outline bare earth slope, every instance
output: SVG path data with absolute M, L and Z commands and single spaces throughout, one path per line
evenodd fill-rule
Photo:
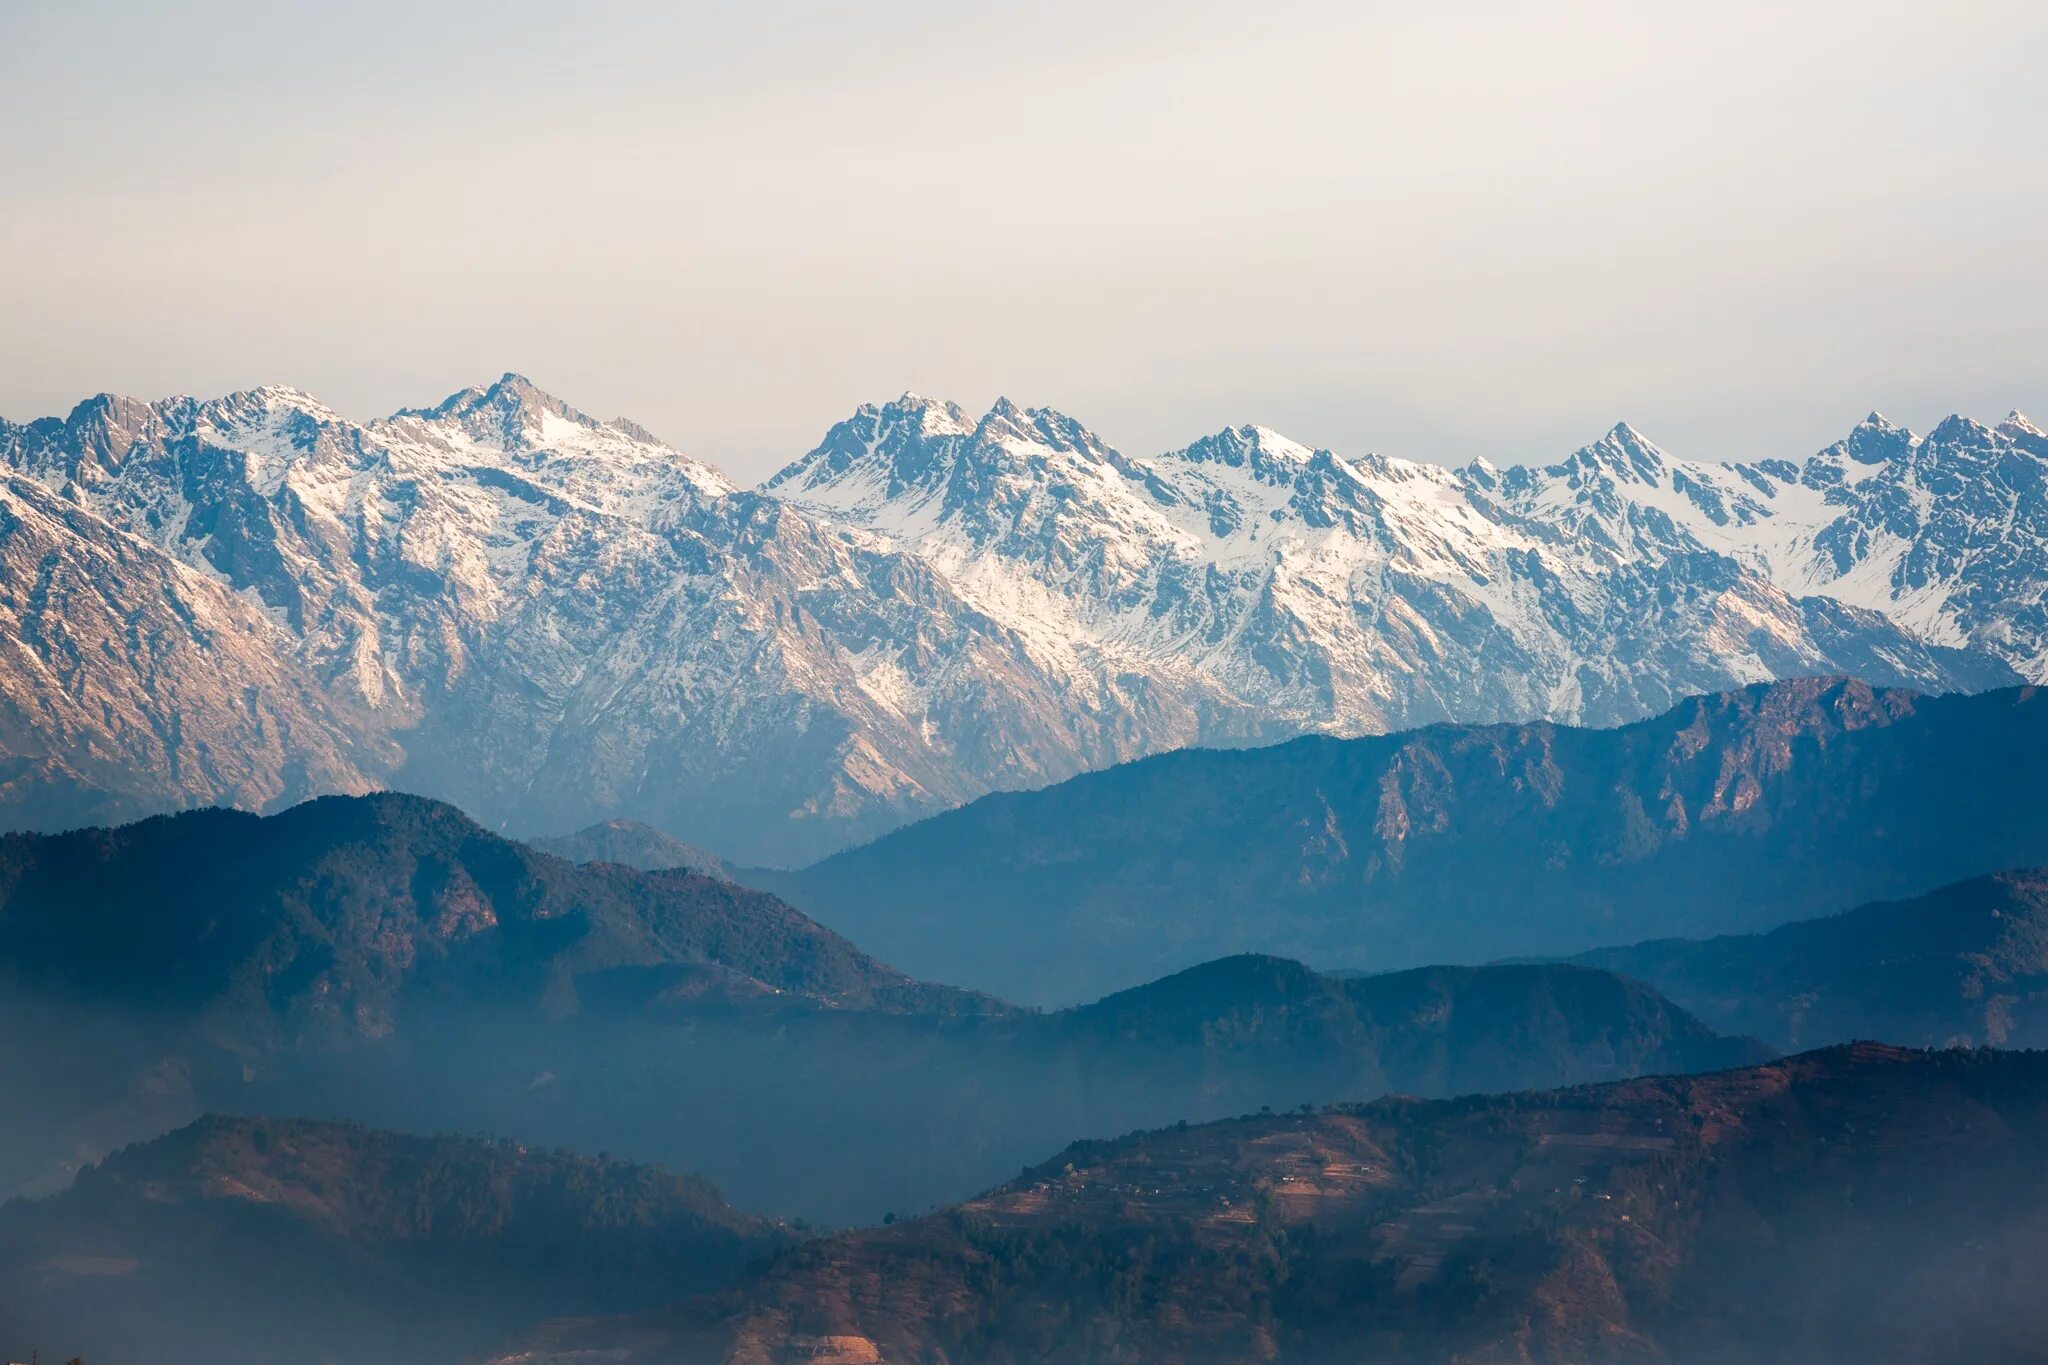
M 1919 1053 L 1864 1044 L 1715 1075 L 1433 1103 L 1391 1100 L 1359 1108 L 1264 1116 L 1077 1145 L 998 1190 L 942 1214 L 799 1247 L 729 1291 L 667 1316 L 546 1328 L 500 1359 L 544 1365 L 602 1357 L 623 1362 L 1024 1362 L 1234 1365 L 1253 1362 L 1820 1362 L 2025 1360 L 2048 1328 L 2048 1264 L 2040 1243 L 2048 1218 L 2048 1059 L 2039 1054 Z

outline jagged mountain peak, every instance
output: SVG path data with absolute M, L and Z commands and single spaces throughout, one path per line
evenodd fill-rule
M 817 446 L 763 481 L 761 491 L 778 497 L 800 499 L 851 520 L 859 520 L 862 501 L 893 498 L 928 484 L 945 463 L 948 445 L 975 432 L 976 422 L 957 404 L 908 391 L 885 403 L 865 403 L 829 429 Z
M 292 385 L 278 384 L 263 384 L 250 389 L 233 392 L 219 401 L 226 402 L 239 402 L 270 407 L 288 407 L 306 409 L 331 414 L 333 410 L 309 392 Z
M 1197 440 L 1177 451 L 1171 452 L 1167 458 L 1198 464 L 1213 463 L 1234 466 L 1274 463 L 1298 466 L 1306 464 L 1317 452 L 1269 428 L 1252 423 L 1226 428 Z
M 479 407 L 512 408 L 534 411 L 576 411 L 562 400 L 541 389 L 525 376 L 513 371 L 507 371 L 490 384 L 465 388 L 452 395 L 433 410 L 440 414 L 471 411 Z
M 974 440 L 961 451 L 967 459 L 985 461 L 998 452 L 1013 453 L 1037 448 L 1094 460 L 1113 460 L 1114 452 L 1082 422 L 1050 407 L 1021 407 L 1006 397 L 1000 397 L 975 427 Z
M 1499 492 L 1502 488 L 1503 472 L 1499 466 L 1484 457 L 1475 457 L 1457 472 L 1467 484 L 1489 495 Z
M 906 389 L 898 398 L 879 404 L 863 404 L 856 410 L 855 418 L 865 415 L 885 417 L 895 421 L 909 420 L 916 428 L 928 434 L 964 434 L 973 430 L 976 421 L 959 404 Z
M 1650 483 L 1660 482 L 1673 458 L 1626 421 L 1619 421 L 1601 439 L 1575 453 L 1570 462 L 1585 467 L 1596 467 L 1612 473 Z
M 993 788 L 1034 785 L 1164 748 L 1479 719 L 1628 720 L 1677 696 L 1763 677 L 1841 671 L 1938 690 L 1989 685 L 1988 656 L 2041 673 L 2043 635 L 2023 614 L 2048 576 L 2048 529 L 2025 464 L 2042 440 L 2009 428 L 1938 451 L 1942 465 L 1879 468 L 1911 434 L 1873 422 L 1821 457 L 1737 467 L 1673 460 L 1624 422 L 1564 466 L 1465 469 L 1310 449 L 1260 425 L 1231 426 L 1170 454 L 1125 456 L 1066 413 L 1002 399 L 979 413 L 915 392 L 860 407 L 752 497 L 627 423 L 598 422 L 515 374 L 363 426 L 282 385 L 208 401 L 94 399 L 75 422 L 0 427 L 0 464 L 65 503 L 66 534 L 100 536 L 79 574 L 106 575 L 122 554 L 156 556 L 231 590 L 216 605 L 246 629 L 246 673 L 284 669 L 308 716 L 363 707 L 361 781 L 401 781 L 522 827 L 575 827 L 628 811 L 752 862 L 789 861 Z M 212 687 L 216 709 L 137 713 L 127 732 L 155 756 L 161 737 L 238 724 L 237 697 Z M 139 694 L 140 652 L 108 662 L 107 693 Z M 233 791 L 297 790 L 286 758 Z M 1946 553 L 2002 537 L 2029 547 L 2024 556 Z M 136 791 L 189 797 L 165 769 Z M 17 561 L 32 565 L 51 546 L 22 533 Z M 188 699 L 212 679 L 194 663 Z M 1993 453 L 2011 469 L 1974 477 Z
M 1026 408 L 1003 396 L 976 420 L 957 404 L 908 392 L 887 404 L 864 404 L 850 417 L 834 425 L 817 447 L 764 481 L 761 491 L 800 502 L 829 517 L 858 524 L 876 525 L 875 508 L 885 503 L 912 505 L 934 518 L 972 506 L 990 494 L 992 481 L 1035 483 L 1049 477 L 1052 466 L 1073 459 L 1090 466 L 1119 464 L 1121 458 L 1082 423 L 1049 407 Z
M 528 478 L 541 474 L 557 491 L 569 491 L 589 505 L 618 508 L 636 499 L 714 498 L 734 491 L 731 482 L 715 468 L 675 450 L 646 428 L 628 419 L 600 420 L 535 385 L 522 375 L 509 371 L 494 383 L 462 389 L 434 407 L 403 409 L 367 428 L 378 438 L 408 449 L 432 463 L 449 461 L 467 466 L 504 464 L 503 455 Z
M 37 426 L 52 425 L 77 434 L 84 439 L 103 441 L 122 436 L 129 439 L 144 429 L 163 420 L 166 411 L 191 406 L 191 400 L 172 399 L 153 404 L 130 396 L 102 391 L 76 404 L 60 422 L 45 421 Z
M 411 419 L 425 424 L 457 427 L 473 439 L 512 450 L 547 444 L 550 419 L 591 430 L 602 429 L 605 424 L 541 389 L 523 376 L 509 371 L 489 385 L 464 388 L 433 407 L 401 409 L 388 420 L 395 423 Z
M 110 414 L 125 412 L 141 412 L 150 410 L 151 405 L 139 399 L 109 391 L 101 391 L 78 401 L 64 420 L 71 422 L 78 422 L 98 419 Z
M 100 392 L 76 403 L 60 424 L 76 429 L 83 428 L 116 429 L 134 431 L 153 422 L 178 426 L 197 418 L 296 411 L 325 421 L 343 421 L 330 407 L 310 393 L 291 385 L 267 384 L 203 399 L 186 394 L 154 401 L 112 392 Z
M 1831 452 L 1843 453 L 1861 464 L 1873 466 L 1885 464 L 1908 457 L 1918 443 L 1918 437 L 1908 429 L 1891 421 L 1879 412 L 1874 410 L 1855 426 L 1844 440 L 1822 453 L 1824 458 Z
M 1157 460 L 1138 464 L 1172 473 L 1176 466 L 1191 471 L 1200 481 L 1200 500 L 1214 508 L 1217 498 L 1269 505 L 1270 494 L 1255 494 L 1247 487 L 1233 487 L 1233 480 L 1248 478 L 1254 484 L 1287 491 L 1287 507 L 1263 506 L 1260 515 L 1277 522 L 1314 528 L 1355 522 L 1359 514 L 1376 517 L 1375 510 L 1390 501 L 1434 500 L 1447 495 L 1454 501 L 1463 497 L 1458 474 L 1441 466 L 1371 453 L 1351 459 L 1298 442 L 1270 428 L 1249 424 L 1220 431 Z M 1236 517 L 1224 516 L 1217 528 Z
M 240 438 L 270 436 L 300 447 L 310 446 L 324 429 L 348 426 L 347 420 L 309 393 L 288 385 L 266 385 L 195 403 L 192 413 L 202 428 L 230 443 Z
M 1942 445 L 1970 444 L 1974 445 L 1988 442 L 1993 434 L 1991 429 L 1975 419 L 1959 414 L 1951 414 L 1944 418 L 1929 432 L 1926 443 Z
M 158 527 L 199 490 L 192 481 L 208 486 L 220 478 L 273 492 L 285 469 L 313 451 L 345 452 L 353 449 L 355 428 L 314 396 L 288 385 L 267 385 L 207 399 L 179 396 L 152 402 L 105 392 L 76 404 L 64 419 L 46 418 L 21 429 L 0 424 L 0 461 L 56 491 L 106 510 L 105 499 L 150 506 Z M 176 443 L 186 443 L 181 454 L 170 454 Z
M 849 416 L 831 425 L 817 446 L 764 481 L 764 490 L 791 484 L 814 484 L 835 476 L 852 466 L 872 457 L 893 457 L 909 445 L 973 433 L 978 422 L 956 403 L 907 390 L 894 399 L 860 404 Z
M 1604 505 L 1613 504 L 1622 488 L 1661 489 L 1670 481 L 1673 471 L 1684 465 L 1625 421 L 1616 423 L 1603 437 L 1578 449 L 1558 465 L 1546 466 L 1522 465 L 1479 471 L 1473 482 L 1491 492 L 1497 489 L 1517 498 L 1540 492 L 1547 484 L 1559 483 L 1573 492 L 1559 501 L 1573 502 L 1591 498 Z

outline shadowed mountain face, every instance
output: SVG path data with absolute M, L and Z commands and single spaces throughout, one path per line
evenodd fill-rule
M 1339 981 L 1287 960 L 1250 955 L 1220 960 L 1046 1019 L 1068 1038 L 1159 1049 L 1209 1061 L 1238 1054 L 1269 1091 L 1284 1095 L 1288 1076 L 1303 1076 L 1285 1107 L 1323 1095 L 1392 1092 L 1441 1095 L 1607 1080 L 1665 1071 L 1704 1071 L 1762 1061 L 1770 1051 L 1755 1040 L 1718 1035 L 1641 984 L 1601 971 L 1562 972 L 1549 965 L 1427 968 Z
M 756 879 L 906 969 L 1030 1002 L 1069 1002 L 1227 952 L 1258 951 L 1372 971 L 1428 962 L 1564 953 L 1651 936 L 1754 930 L 2006 867 L 2048 861 L 2048 699 L 2033 688 L 1933 698 L 1841 681 L 1801 680 L 1693 700 L 1658 718 L 1608 731 L 1536 725 L 1437 728 L 1360 740 L 1309 738 L 1267 749 L 1171 753 L 1038 791 L 989 797 L 795 873 Z
M 646 871 L 658 871 L 679 868 L 707 876 L 730 879 L 730 868 L 717 855 L 676 839 L 649 825 L 631 820 L 614 819 L 591 825 L 573 834 L 526 840 L 534 849 L 580 864 L 596 862 L 614 863 Z
M 683 871 L 644 873 L 613 865 L 576 866 L 489 833 L 444 804 L 407 795 L 318 799 L 269 819 L 215 809 L 59 836 L 0 836 L 0 948 L 11 985 L 176 1012 L 206 1012 L 245 1037 L 373 1038 L 390 1032 L 403 999 L 413 992 L 571 1014 L 581 984 L 622 970 L 660 971 L 666 979 L 740 996 L 788 993 L 827 1007 L 979 1007 L 969 994 L 911 981 L 770 896 Z
M 1702 940 L 1663 940 L 1583 954 L 1577 961 L 1639 978 L 1720 1028 L 1755 1034 L 1783 1047 L 1798 1049 L 1869 1037 L 1911 1046 L 1985 1045 L 2024 1048 L 2048 1047 L 2048 871 L 2031 869 L 1961 882 L 1911 900 L 1873 904 L 1827 918 L 1790 924 L 1767 933 Z
M 324 1123 L 210 1117 L 83 1172 L 74 1187 L 53 1199 L 0 1206 L 0 1340 L 91 1359 L 156 1361 L 171 1365 L 257 1359 L 289 1365 L 345 1360 L 446 1365 L 546 1316 L 645 1310 L 728 1283 L 749 1263 L 797 1240 L 787 1227 L 736 1213 L 707 1182 L 643 1167 L 468 1138 L 412 1137 Z
M 497 1064 L 498 1084 L 476 1103 L 470 1123 L 590 1150 L 600 1146 L 711 1174 L 745 1206 L 836 1222 L 870 1221 L 965 1197 L 1080 1135 L 1395 1092 L 1435 1095 L 1612 1079 L 1655 1071 L 1696 1071 L 1749 1063 L 1771 1054 L 1757 1041 L 1718 1036 L 1646 989 L 1606 973 L 1559 967 L 1431 970 L 1339 983 L 1280 959 L 1240 958 L 1214 963 L 1082 1009 L 1045 1015 L 927 1016 L 818 1011 L 796 1016 L 588 1017 Z M 529 1091 L 526 1078 L 542 1073 L 550 1084 Z M 453 1053 L 476 1058 L 483 1040 Z
M 1008 1361 L 1069 1365 L 1235 1365 L 1253 1362 L 1816 1362 L 2031 1359 L 2047 1330 L 2048 1058 L 2038 1054 L 1918 1053 L 1866 1044 L 1693 1079 L 1663 1078 L 1546 1093 L 1262 1116 L 1079 1144 L 995 1191 L 939 1215 L 803 1245 L 723 1293 L 663 1316 L 546 1327 L 498 1359 L 530 1365 L 582 1362 Z
M 911 981 L 769 896 L 682 871 L 647 874 L 612 865 L 580 868 L 483 831 L 451 807 L 413 797 L 323 798 L 270 818 L 213 810 L 64 835 L 0 837 L 0 1076 L 10 1092 L 40 1097 L 0 1117 L 0 1191 L 54 1178 L 124 1142 L 164 1131 L 206 1107 L 242 1108 L 292 1096 L 327 1114 L 385 1101 L 402 1123 L 403 1073 L 380 1077 L 378 1068 L 423 1050 L 459 1082 L 465 1060 L 445 1051 L 440 1034 L 460 1021 L 490 1020 L 514 1055 L 520 1037 L 622 999 L 734 1009 L 926 1011 L 1001 1008 L 985 998 Z M 352 1068 L 353 1102 L 310 1083 L 314 1071 Z M 468 1129 L 454 1101 L 432 1113 Z
M 746 1206 L 843 1223 L 963 1198 L 1078 1135 L 1398 1091 L 1432 1094 L 1558 1084 L 1755 1061 L 1762 1045 L 1718 1036 L 1652 992 L 1607 973 L 1567 965 L 1442 969 L 1339 982 L 1270 957 L 1223 960 L 1071 1012 L 1040 1015 L 900 976 L 767 895 L 680 871 L 646 874 L 610 863 L 578 867 L 482 831 L 450 808 L 412 797 L 328 799 L 267 819 L 219 811 L 158 819 L 122 829 L 0 841 L 0 1084 L 40 1101 L 0 1113 L 6 1189 L 52 1190 L 83 1162 L 212 1110 L 341 1118 L 393 1128 L 485 1131 L 707 1172 Z

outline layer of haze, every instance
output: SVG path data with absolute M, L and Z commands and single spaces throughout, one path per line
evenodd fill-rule
M 1622 417 L 1689 456 L 1804 455 L 1875 406 L 1922 427 L 1945 413 L 2048 408 L 2047 5 L 2024 3 L 1587 4 L 1107 3 L 478 4 L 84 3 L 3 0 L 0 25 L 0 414 L 25 420 L 105 388 L 147 396 L 291 382 L 362 418 L 516 369 L 589 411 L 627 415 L 746 479 L 800 453 L 853 405 L 911 388 L 983 406 L 999 393 L 1072 411 L 1125 449 L 1151 452 L 1248 419 L 1352 455 L 1370 449 L 1443 460 L 1557 458 Z

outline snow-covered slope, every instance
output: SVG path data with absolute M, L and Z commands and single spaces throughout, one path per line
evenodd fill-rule
M 1923 438 L 1873 413 L 1840 441 L 1804 460 L 1714 465 L 1675 460 L 1625 427 L 1552 468 L 1467 472 L 1494 489 L 1511 512 L 1618 547 L 1645 561 L 1701 549 L 1729 555 L 1792 593 L 1824 596 L 1849 606 L 1880 612 L 1928 643 L 1994 654 L 2032 682 L 2048 679 L 2048 437 L 2017 411 L 1995 427 L 1951 416 Z
M 398 757 L 396 747 L 292 663 L 291 637 L 244 597 L 31 480 L 0 476 L 0 807 L 40 823 L 66 825 L 123 821 L 168 808 L 219 801 L 261 808 L 329 792 L 361 792 Z
M 293 389 L 264 389 L 207 402 L 91 399 L 66 418 L 0 429 L 0 459 L 23 485 L 234 612 L 282 679 L 258 689 L 327 703 L 374 761 L 324 787 L 381 782 L 441 796 L 513 830 L 562 828 L 625 813 L 750 860 L 800 860 L 998 786 L 1035 784 L 1138 752 L 1120 712 L 1073 709 L 1070 678 L 1036 671 L 1021 640 L 964 603 L 925 565 L 730 484 L 626 422 L 600 423 L 510 376 L 435 407 L 357 426 Z M 175 742 L 137 758 L 130 773 L 100 765 L 66 779 L 86 791 L 114 789 L 117 809 L 220 799 L 265 806 L 303 793 L 277 771 L 257 785 L 173 774 Z M 147 690 L 147 660 L 124 635 L 110 630 L 95 663 L 133 692 Z M 185 715 L 245 712 L 245 687 L 185 696 L 158 729 Z M 78 799 L 52 812 L 28 797 L 14 802 L 18 821 L 66 819 Z M 6 682 L 33 700 L 50 684 L 24 662 Z M 34 573 L 22 566 L 7 585 L 33 597 Z
M 1276 735 L 1312 728 L 1354 733 L 1446 720 L 1554 717 L 1604 724 L 1640 716 L 1685 695 L 1796 673 L 1849 672 L 1927 687 L 1995 680 L 2000 670 L 1935 654 L 1881 617 L 1824 597 L 1795 594 L 1754 563 L 1685 530 L 1726 511 L 1746 485 L 1734 471 L 1670 472 L 1669 460 L 1624 427 L 1519 497 L 1524 472 L 1464 471 L 1377 457 L 1348 461 L 1253 426 L 1227 430 L 1155 459 L 1126 457 L 1062 414 L 1001 403 L 976 422 L 954 407 L 909 395 L 840 423 L 819 448 L 770 479 L 763 491 L 918 555 L 972 603 L 1064 667 L 1160 679 L 1194 702 L 1192 741 Z
M 2040 574 L 1999 549 L 1995 512 L 1954 476 L 1958 448 L 2011 483 L 2002 524 L 2035 528 L 2047 513 L 2021 483 L 2041 457 L 2039 434 L 2013 424 L 1913 440 L 1866 430 L 1805 465 L 1697 466 L 1674 461 L 1624 428 L 1555 470 L 1462 470 L 1309 450 L 1261 427 L 1233 428 L 1161 457 L 1127 457 L 1061 414 L 1000 403 L 981 417 L 916 396 L 861 410 L 759 491 L 742 490 L 628 422 L 595 420 L 511 375 L 436 405 L 357 425 L 291 388 L 150 403 L 100 396 L 62 418 L 0 428 L 0 607 L 10 613 L 0 798 L 21 824 L 220 800 L 267 807 L 311 791 L 393 784 L 447 799 L 515 833 L 633 817 L 742 861 L 795 863 L 993 789 L 1032 786 L 1165 748 L 1458 720 L 1552 717 L 1601 723 L 1637 717 L 1685 695 L 1786 674 L 1834 672 L 1937 690 L 2009 679 L 1976 645 L 2039 674 Z

